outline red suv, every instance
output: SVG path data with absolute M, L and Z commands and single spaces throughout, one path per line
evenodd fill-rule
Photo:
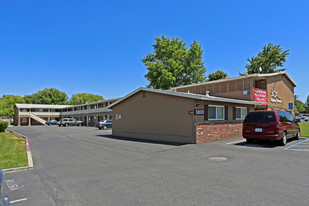
M 247 142 L 250 143 L 254 140 L 267 140 L 274 141 L 278 140 L 281 146 L 286 145 L 288 138 L 294 138 L 298 140 L 300 137 L 300 128 L 297 122 L 300 122 L 294 118 L 290 113 L 283 111 L 270 111 L 262 110 L 260 111 L 255 111 L 248 113 L 243 123 L 243 137 L 246 138 Z

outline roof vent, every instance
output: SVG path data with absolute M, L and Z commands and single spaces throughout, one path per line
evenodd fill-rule
M 206 91 L 205 95 L 208 96 L 209 96 L 210 91 Z

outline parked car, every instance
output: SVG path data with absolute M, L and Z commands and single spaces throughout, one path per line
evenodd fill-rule
M 284 146 L 287 142 L 287 139 L 291 138 L 300 139 L 300 128 L 298 124 L 299 120 L 294 119 L 290 113 L 283 111 L 254 111 L 249 113 L 248 113 L 243 123 L 243 137 L 246 138 L 247 142 L 250 143 L 254 140 L 260 140 L 279 141 L 280 145 Z
M 0 206 L 10 206 L 10 202 L 8 196 L 4 193 L 2 188 L 3 182 L 2 183 L 3 179 L 2 180 L 3 176 L 3 173 L 1 169 L 0 170 Z
M 101 120 L 96 126 L 101 130 L 102 129 L 106 130 L 108 128 L 112 128 L 112 120 Z
M 59 127 L 60 126 L 64 126 L 66 127 L 69 126 L 80 126 L 84 123 L 81 121 L 77 120 L 74 118 L 64 118 L 59 121 L 61 122 L 58 122 Z
M 304 120 L 304 121 L 308 122 L 309 121 L 309 117 L 305 117 Z
M 48 125 L 57 125 L 58 123 L 58 121 L 56 120 L 50 120 L 45 123 Z

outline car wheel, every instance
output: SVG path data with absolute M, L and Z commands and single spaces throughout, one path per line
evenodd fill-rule
M 106 130 L 107 128 L 107 126 L 104 126 L 103 129 Z
M 70 125 L 67 123 L 66 122 L 65 127 L 68 127 Z
M 298 129 L 297 135 L 296 133 L 295 139 L 298 140 L 300 139 L 300 131 Z
M 61 127 L 60 123 L 59 126 L 60 127 Z
M 285 146 L 287 142 L 287 134 L 288 133 L 284 132 L 282 138 L 279 143 L 281 146 Z
M 77 125 L 80 126 L 82 126 L 82 124 Z
M 102 128 L 100 127 L 97 129 L 102 130 Z
M 254 140 L 252 139 L 246 138 L 246 142 L 249 143 L 253 143 Z

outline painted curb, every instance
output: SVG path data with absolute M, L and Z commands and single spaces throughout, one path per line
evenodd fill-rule
M 29 143 L 29 140 L 27 136 L 20 134 L 12 130 L 8 129 L 7 129 L 8 131 L 16 134 L 20 136 L 25 139 L 26 143 L 26 147 L 28 163 L 28 166 L 24 167 L 15 168 L 5 169 L 2 170 L 4 174 L 12 173 L 22 171 L 29 170 L 33 169 L 34 165 Z

